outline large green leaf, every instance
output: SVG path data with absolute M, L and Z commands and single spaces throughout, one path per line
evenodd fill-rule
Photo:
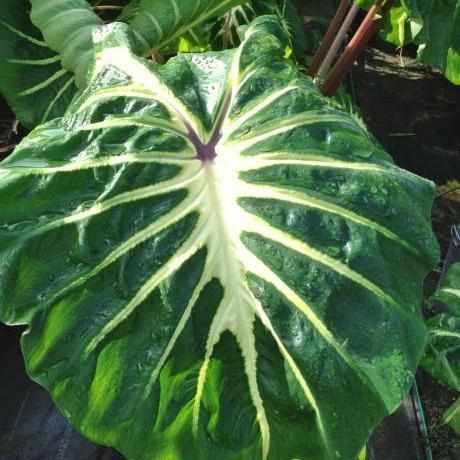
M 422 361 L 422 366 L 438 380 L 460 393 L 460 262 L 452 266 L 440 288 L 431 299 L 435 302 L 441 302 L 445 307 L 445 312 L 438 315 L 428 320 L 429 340 L 426 354 Z M 460 433 L 460 399 L 444 414 L 444 421 Z
M 49 49 L 45 43 L 39 31 L 32 25 L 29 15 L 30 6 L 27 0 L 3 0 L 0 4 L 0 93 L 6 99 L 20 121 L 27 127 L 31 128 L 40 123 L 63 115 L 75 92 L 73 76 L 62 68 L 59 56 Z
M 130 53 L 123 25 L 110 26 L 99 33 L 97 60 L 91 83 L 62 118 L 36 129 L 0 167 L 0 318 L 4 323 L 28 325 L 21 344 L 30 376 L 49 390 L 61 411 L 89 438 L 119 449 L 129 460 L 324 460 L 356 458 L 374 426 L 395 409 L 410 387 L 427 337 L 420 313 L 422 279 L 438 260 L 430 220 L 434 185 L 397 167 L 357 120 L 332 106 L 284 55 L 288 39 L 275 17 L 260 17 L 250 26 L 240 47 L 234 51 L 178 56 L 163 66 L 152 65 Z

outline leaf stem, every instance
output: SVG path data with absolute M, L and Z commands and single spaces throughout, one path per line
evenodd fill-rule
M 381 21 L 378 15 L 387 11 L 393 2 L 392 0 L 378 0 L 369 10 L 364 20 L 347 46 L 344 52 L 335 65 L 326 81 L 321 88 L 322 93 L 327 96 L 332 96 L 337 90 L 346 75 L 351 69 L 354 63 L 370 40 L 377 32 L 380 26 Z
M 333 42 L 340 28 L 340 26 L 345 17 L 346 14 L 349 7 L 349 0 L 341 0 L 341 1 L 334 17 L 331 22 L 327 31 L 312 61 L 308 70 L 308 75 L 314 77 L 317 73 Z
M 325 58 L 318 71 L 318 78 L 322 80 L 327 77 L 329 71 L 332 64 L 338 53 L 340 48 L 345 41 L 349 30 L 360 9 L 358 5 L 354 3 L 346 17 Z

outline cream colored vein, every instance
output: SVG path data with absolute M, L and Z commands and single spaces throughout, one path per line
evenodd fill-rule
M 204 269 L 199 281 L 194 289 L 189 301 L 173 333 L 153 372 L 144 392 L 144 397 L 147 398 L 151 392 L 166 361 L 169 357 L 176 343 L 186 326 L 192 314 L 194 308 L 203 288 L 205 287 L 207 283 L 211 281 L 213 274 L 211 269 L 210 260 L 214 260 L 214 255 L 208 253 Z
M 356 375 L 367 384 L 370 385 L 377 397 L 381 399 L 380 394 L 375 388 L 372 382 L 356 363 L 353 358 L 335 338 L 333 334 L 322 320 L 308 304 L 278 276 L 257 257 L 246 248 L 241 252 L 244 252 L 242 259 L 247 270 L 272 285 L 291 303 L 301 312 L 302 312 L 313 327 L 323 338 L 337 353 Z
M 264 101 L 258 104 L 243 114 L 238 117 L 235 121 L 230 121 L 225 125 L 223 130 L 225 134 L 225 139 L 229 138 L 230 136 L 249 120 L 254 117 L 268 107 L 288 93 L 299 88 L 295 86 L 288 86 L 271 94 L 271 95 L 265 98 Z M 252 75 L 255 71 L 250 74 Z
M 304 193 L 292 190 L 268 186 L 260 186 L 248 184 L 241 187 L 240 198 L 247 198 L 271 199 L 283 202 L 321 210 L 341 217 L 371 229 L 402 246 L 412 253 L 418 256 L 420 255 L 419 251 L 409 243 L 390 230 L 376 222 L 347 209 L 327 201 L 308 196 Z
M 282 355 L 286 360 L 295 377 L 303 391 L 306 398 L 316 414 L 316 419 L 320 435 L 327 452 L 330 452 L 330 447 L 321 411 L 314 395 L 293 357 L 290 354 L 275 330 L 269 318 L 260 302 L 254 297 L 253 298 L 256 313 L 262 323 L 270 333 L 275 341 Z
M 139 120 L 133 117 L 126 117 L 122 118 L 117 118 L 107 119 L 103 121 L 80 126 L 79 130 L 84 131 L 91 131 L 95 130 L 134 126 L 150 128 L 159 128 L 178 135 L 188 140 L 188 137 L 186 131 L 180 129 L 174 124 L 168 121 L 157 118 L 150 118 L 151 122 Z
M 72 161 L 60 166 L 38 166 L 39 162 L 37 162 L 37 166 L 29 166 L 33 160 L 17 161 L 14 163 L 9 164 L 5 167 L 0 167 L 1 171 L 17 174 L 21 176 L 34 175 L 52 175 L 58 173 L 81 171 L 106 167 L 136 164 L 163 164 L 175 166 L 182 166 L 189 163 L 195 163 L 198 169 L 199 164 L 194 155 L 187 157 L 181 157 L 182 153 L 178 154 L 171 152 L 149 152 L 149 154 L 126 154 L 95 159 L 86 159 Z M 160 154 L 161 157 L 152 156 L 152 154 Z
M 202 172 L 199 171 L 192 176 L 184 175 L 162 183 L 122 193 L 110 199 L 104 201 L 98 202 L 89 208 L 82 211 L 76 212 L 66 217 L 57 219 L 39 227 L 34 233 L 40 234 L 58 227 L 78 222 L 103 213 L 115 207 L 165 194 L 184 189 L 197 179 Z
M 280 120 L 275 126 L 271 124 L 262 129 L 256 129 L 254 134 L 246 138 L 226 142 L 221 148 L 228 152 L 236 152 L 241 153 L 253 146 L 257 144 L 293 130 L 300 127 L 322 123 L 332 124 L 333 123 L 341 123 L 349 125 L 350 128 L 359 129 L 356 125 L 343 117 L 333 114 L 324 114 L 324 112 L 313 112 L 304 113 L 284 120 Z
M 244 221 L 245 225 L 244 231 L 258 234 L 269 240 L 276 242 L 286 247 L 327 267 L 364 288 L 383 301 L 391 305 L 406 314 L 408 312 L 395 300 L 374 283 L 369 280 L 343 263 L 311 247 L 302 241 L 287 233 L 277 229 L 258 217 L 246 212 Z
M 82 285 L 108 267 L 122 256 L 149 239 L 153 238 L 160 233 L 170 227 L 176 224 L 196 209 L 202 197 L 202 192 L 191 195 L 178 206 L 159 218 L 154 222 L 145 228 L 139 231 L 121 244 L 109 254 L 96 266 L 89 272 L 74 281 L 60 291 L 53 295 L 47 303 L 52 304 L 55 300 L 76 288 Z
M 205 240 L 203 233 L 203 225 L 197 225 L 190 236 L 169 260 L 156 272 L 144 284 L 135 295 L 111 320 L 106 323 L 102 329 L 90 342 L 85 349 L 85 354 L 88 355 L 95 350 L 108 334 L 114 330 L 129 317 L 138 306 L 164 281 L 176 272 L 189 259 L 201 248 Z

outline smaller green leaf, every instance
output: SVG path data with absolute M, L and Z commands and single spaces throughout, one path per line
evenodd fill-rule
M 427 321 L 429 332 L 429 339 L 427 352 L 421 364 L 434 378 L 455 390 L 460 391 L 460 317 L 456 317 L 447 313 L 443 313 L 432 318 Z
M 434 377 L 441 382 L 449 386 L 455 390 L 460 391 L 460 262 L 451 266 L 445 278 L 440 287 L 431 298 L 431 302 L 442 303 L 445 309 L 443 313 L 437 315 L 427 320 L 427 324 L 429 331 L 428 345 L 426 354 L 421 364 Z
M 432 300 L 438 302 L 443 303 L 447 308 L 448 312 L 452 315 L 460 318 L 460 263 L 455 263 L 449 270 L 445 279 L 440 289 L 433 294 Z
M 428 320 L 429 338 L 426 355 L 422 361 L 422 367 L 436 379 L 456 391 L 460 391 L 460 263 L 455 263 L 450 269 L 440 288 L 431 299 L 434 302 L 441 302 L 447 311 Z M 447 411 L 443 417 L 443 422 L 447 424 L 460 434 L 460 398 Z
M 443 1 L 441 0 L 434 0 L 430 13 L 422 17 L 424 24 L 423 30 L 417 38 L 417 42 L 419 45 L 419 50 L 418 54 L 421 61 L 434 67 L 441 69 L 452 83 L 460 85 L 460 1 L 456 0 Z
M 452 83 L 460 86 L 460 0 L 401 0 L 396 2 L 385 20 L 383 36 L 387 41 L 399 47 L 409 43 L 415 43 L 418 47 L 418 57 L 421 62 L 441 70 Z M 367 0 L 359 0 L 357 3 L 364 8 L 369 7 L 371 2 Z
M 81 87 L 85 85 L 93 59 L 93 33 L 97 27 L 102 25 L 103 23 L 86 0 L 52 0 L 29 0 L 32 6 L 31 13 L 32 22 L 40 29 L 48 46 L 60 54 L 62 61 L 62 66 L 75 74 L 77 86 Z
M 460 397 L 445 413 L 443 416 L 443 422 L 451 427 L 455 431 L 460 435 Z
M 0 59 L 2 67 L 0 74 L 0 92 L 13 110 L 22 124 L 28 128 L 32 128 L 41 123 L 63 115 L 71 100 L 76 90 L 73 75 L 62 68 L 60 57 L 46 45 L 40 32 L 31 22 L 28 12 L 30 8 L 27 0 L 2 0 L 0 7 Z

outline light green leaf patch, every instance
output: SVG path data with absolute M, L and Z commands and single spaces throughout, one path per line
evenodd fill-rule
M 275 17 L 260 17 L 249 27 L 239 49 L 217 53 L 181 55 L 160 67 L 135 57 L 129 49 L 126 28 L 117 24 L 99 32 L 95 66 L 89 86 L 75 101 L 65 117 L 36 129 L 0 167 L 0 320 L 29 327 L 21 343 L 29 374 L 50 391 L 60 410 L 91 440 L 118 448 L 129 460 L 324 460 L 357 458 L 373 428 L 397 407 L 409 389 L 427 337 L 420 313 L 422 279 L 437 261 L 438 249 L 431 230 L 430 213 L 434 191 L 431 183 L 398 168 L 355 118 L 333 107 L 284 55 L 289 40 Z

